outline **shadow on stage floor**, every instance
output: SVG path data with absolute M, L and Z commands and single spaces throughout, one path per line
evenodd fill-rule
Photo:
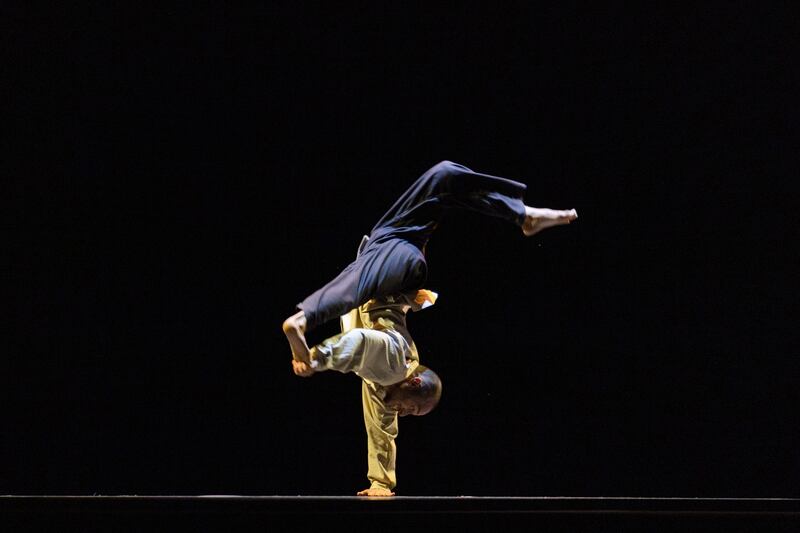
M 557 531 L 628 531 L 632 529 L 651 532 L 656 525 L 660 531 L 800 531 L 800 499 L 786 498 L 646 498 L 624 497 L 457 497 L 401 496 L 386 499 L 348 496 L 246 496 L 235 495 L 159 496 L 152 495 L 82 496 L 54 495 L 50 496 L 0 496 L 3 531 L 18 531 L 43 528 L 54 531 L 193 530 L 233 531 L 241 529 L 271 531 L 316 529 L 373 532 L 415 529 L 420 532 L 442 527 L 459 531 L 490 531 L 500 533 L 499 528 Z

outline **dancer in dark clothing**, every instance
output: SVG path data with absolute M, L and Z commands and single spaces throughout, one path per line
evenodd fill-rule
M 368 441 L 368 476 L 370 487 L 357 493 L 366 496 L 392 496 L 397 483 L 395 469 L 398 416 L 427 414 L 439 403 L 442 387 L 441 379 L 433 370 L 421 364 L 417 348 L 406 326 L 406 312 L 420 310 L 434 304 L 438 294 L 423 288 L 427 277 L 426 244 L 448 210 L 465 209 L 504 219 L 520 227 L 523 235 L 529 237 L 547 228 L 570 223 L 577 218 L 577 211 L 530 207 L 523 202 L 526 184 L 504 178 L 475 172 L 465 166 L 449 161 L 442 161 L 422 174 L 362 239 L 356 259 L 332 280 L 297 304 L 298 311 L 283 322 L 283 330 L 291 347 L 293 372 L 304 378 L 325 370 L 356 373 L 362 380 L 362 401 Z M 310 348 L 306 341 L 305 334 L 334 319 L 340 319 L 341 332 Z

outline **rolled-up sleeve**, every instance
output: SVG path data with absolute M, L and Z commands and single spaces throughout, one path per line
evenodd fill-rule
M 345 333 L 341 333 L 328 338 L 312 348 L 311 354 L 315 371 L 319 372 L 329 370 L 334 370 L 344 373 L 357 371 L 361 367 L 365 346 L 365 337 L 360 330 L 352 330 Z

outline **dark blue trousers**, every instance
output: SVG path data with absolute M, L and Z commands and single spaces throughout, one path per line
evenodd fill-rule
M 423 288 L 427 275 L 427 265 L 424 255 L 425 246 L 446 211 L 452 209 L 466 209 L 505 219 L 519 226 L 524 223 L 525 205 L 523 201 L 526 185 L 509 179 L 474 172 L 465 166 L 448 161 L 442 161 L 428 170 L 417 179 L 373 227 L 367 239 L 362 240 L 356 260 L 348 265 L 339 275 L 303 300 L 296 308 L 303 310 L 307 320 L 306 331 L 310 331 L 322 324 L 339 317 L 373 298 L 410 292 Z

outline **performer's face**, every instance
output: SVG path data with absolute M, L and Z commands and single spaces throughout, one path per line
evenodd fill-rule
M 420 411 L 419 407 L 416 403 L 408 399 L 398 400 L 395 399 L 387 404 L 390 408 L 395 410 L 398 412 L 398 416 L 419 415 Z
M 387 395 L 385 402 L 388 407 L 397 411 L 399 416 L 409 416 L 407 415 L 420 416 L 426 414 L 431 410 L 426 405 L 422 404 L 418 395 L 418 391 L 421 385 L 421 379 L 415 376 L 400 383 L 393 387 Z

